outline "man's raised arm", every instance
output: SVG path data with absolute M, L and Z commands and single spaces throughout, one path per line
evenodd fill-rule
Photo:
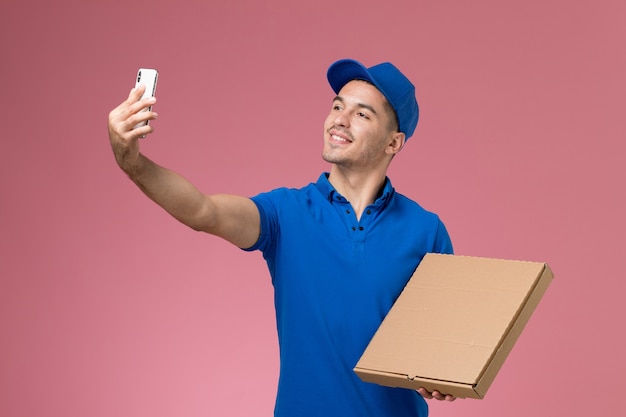
M 242 248 L 250 247 L 257 241 L 260 231 L 260 217 L 255 204 L 248 197 L 221 194 L 213 195 L 205 195 L 187 180 L 178 174 L 155 163 L 140 153 L 139 138 L 152 133 L 153 129 L 150 125 L 133 128 L 140 122 L 158 118 L 154 111 L 140 111 L 155 103 L 155 98 L 139 99 L 143 92 L 144 86 L 131 90 L 127 99 L 110 112 L 108 123 L 109 138 L 118 165 L 145 194 L 181 222 L 195 230 L 202 231 L 219 236 Z

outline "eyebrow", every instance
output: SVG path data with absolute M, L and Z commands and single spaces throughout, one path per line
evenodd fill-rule
M 358 107 L 366 109 L 370 111 L 375 115 L 377 115 L 377 113 L 375 109 L 370 105 L 363 103 L 357 103 L 357 105 Z M 337 95 L 334 99 L 333 101 L 340 101 L 341 103 L 345 103 L 345 101 L 341 96 Z

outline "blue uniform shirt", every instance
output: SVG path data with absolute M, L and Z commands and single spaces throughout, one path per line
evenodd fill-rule
M 261 235 L 256 244 L 247 250 L 261 250 L 269 268 L 275 292 L 275 304 L 280 354 L 280 370 L 275 415 L 279 417 L 366 417 L 370 416 L 423 417 L 428 414 L 427 405 L 419 394 L 410 390 L 385 387 L 360 381 L 353 369 L 377 328 L 425 254 L 431 252 L 452 253 L 452 246 L 447 231 L 437 215 L 426 211 L 415 202 L 396 192 L 388 179 L 379 198 L 357 219 L 349 202 L 337 192 L 329 182 L 326 174 L 322 174 L 317 183 L 298 189 L 281 188 L 252 197 L 261 215 Z

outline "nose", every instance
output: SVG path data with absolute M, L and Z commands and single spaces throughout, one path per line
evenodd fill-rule
M 347 127 L 349 126 L 349 118 L 344 110 L 343 112 L 338 112 L 335 117 L 334 123 L 338 126 Z

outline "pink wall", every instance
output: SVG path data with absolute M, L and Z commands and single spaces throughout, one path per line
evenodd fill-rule
M 187 176 L 205 191 L 253 194 L 283 185 L 296 187 L 314 180 L 326 166 L 320 159 L 322 126 L 332 95 L 324 77 L 328 65 L 337 58 L 353 57 L 369 65 L 391 59 L 416 83 L 423 114 L 416 133 L 389 172 L 397 189 L 443 216 L 459 254 L 547 261 L 557 276 L 485 399 L 432 404 L 432 416 L 617 416 L 626 413 L 623 377 L 625 372 L 623 247 L 624 222 L 624 98 L 626 91 L 626 4 L 623 0 L 467 1 L 237 1 L 225 2 L 177 1 L 23 2 L 4 0 L 0 6 L 0 416 L 270 416 L 278 371 L 271 288 L 260 254 L 246 254 L 214 238 L 185 230 L 139 193 L 114 164 L 106 134 L 106 114 L 126 96 L 139 66 L 156 66 L 160 71 L 157 132 L 143 144 L 146 154 Z

